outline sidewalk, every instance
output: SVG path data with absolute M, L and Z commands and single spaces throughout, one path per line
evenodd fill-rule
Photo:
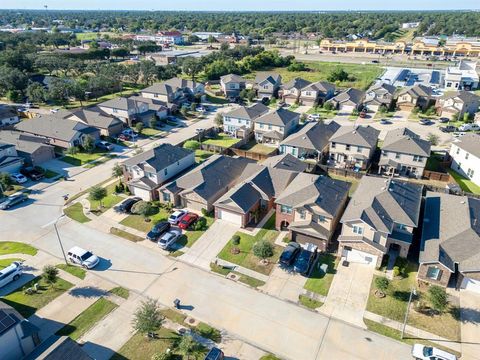
M 409 325 L 406 325 L 405 330 L 405 334 L 408 334 L 409 337 L 415 337 L 420 339 L 424 339 L 438 344 L 446 347 L 458 352 L 462 351 L 461 343 L 446 339 L 439 336 L 417 328 L 413 327 Z M 398 322 L 381 316 L 365 310 L 364 318 L 368 319 L 400 331 L 402 330 L 403 324 Z
M 270 276 L 262 274 L 258 272 L 238 265 L 221 259 L 216 258 L 215 261 L 218 265 L 222 266 L 231 267 L 233 271 L 235 271 L 244 275 L 246 275 L 250 277 L 255 278 L 264 282 L 267 282 Z

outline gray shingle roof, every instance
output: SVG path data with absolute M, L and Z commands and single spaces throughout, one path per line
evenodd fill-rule
M 225 75 L 220 78 L 223 83 L 228 83 L 233 82 L 244 83 L 245 81 L 245 79 L 239 75 L 235 74 L 227 74 L 229 75 Z
M 429 141 L 421 139 L 417 134 L 407 128 L 400 128 L 387 132 L 383 145 L 382 150 L 386 151 L 390 151 L 399 153 L 429 157 L 431 149 L 431 145 Z
M 283 88 L 288 90 L 293 89 L 301 90 L 306 87 L 312 84 L 310 83 L 312 82 L 303 79 L 301 78 L 295 78 L 283 85 Z
M 331 83 L 324 81 L 320 81 L 311 84 L 302 89 L 302 91 L 321 91 L 326 93 L 330 91 L 334 91 L 335 89 L 335 85 Z
M 143 152 L 123 162 L 124 166 L 132 166 L 136 165 L 143 168 L 144 164 L 147 164 L 158 171 L 163 169 L 192 154 L 193 151 L 180 147 L 165 143 L 151 149 Z
M 146 98 L 141 96 L 132 96 L 128 99 L 132 99 L 138 101 L 143 102 L 148 104 L 150 110 L 159 111 L 163 110 L 168 108 L 168 103 L 161 101 L 157 99 Z
M 260 116 L 267 113 L 270 109 L 270 108 L 261 103 L 257 103 L 249 107 L 241 106 L 225 114 L 224 116 L 235 118 L 254 120 Z
M 146 104 L 146 102 L 141 101 L 131 98 L 117 97 L 98 104 L 99 107 L 105 107 L 117 109 L 127 111 L 130 109 L 134 109 L 138 108 L 141 104 Z
M 156 83 L 142 90 L 141 92 L 152 93 L 156 93 L 166 95 L 171 93 L 175 93 L 178 89 L 182 89 L 186 88 L 193 89 L 197 87 L 200 83 L 194 82 L 190 80 L 183 79 L 176 77 L 163 82 Z
M 457 146 L 467 152 L 478 158 L 480 158 L 480 135 L 472 133 L 470 133 L 462 136 L 455 140 L 454 143 Z
M 328 101 L 334 101 L 339 103 L 350 102 L 355 103 L 353 104 L 359 105 L 361 104 L 365 96 L 365 92 L 364 91 L 353 88 L 349 88 L 341 92 L 330 100 Z
M 433 92 L 432 88 L 426 86 L 421 84 L 417 85 L 403 89 L 399 92 L 399 96 L 406 93 L 410 94 L 411 96 L 415 98 L 422 97 L 429 98 L 432 96 Z
M 0 120 L 13 117 L 18 115 L 17 112 L 14 107 L 2 105 L 0 103 Z
M 480 97 L 474 93 L 467 91 L 456 91 L 458 92 L 448 93 L 444 94 L 441 98 L 441 99 L 445 99 L 458 98 L 464 102 L 469 103 L 473 101 L 479 101 Z
M 295 147 L 321 151 L 329 144 L 329 139 L 341 126 L 333 120 L 328 124 L 321 122 L 311 122 L 306 124 L 298 131 L 292 134 L 282 141 L 280 145 L 285 145 Z
M 358 146 L 362 146 L 372 148 L 376 146 L 380 132 L 374 128 L 368 125 L 369 126 L 342 126 L 334 133 L 330 139 L 330 142 L 333 142 Z
M 17 151 L 22 152 L 27 154 L 31 154 L 43 147 L 53 147 L 46 142 L 49 141 L 44 138 L 24 133 L 18 131 L 8 130 L 2 130 L 0 133 L 0 141 L 14 145 L 15 145 Z
M 95 108 L 83 109 L 79 109 L 75 111 L 72 111 L 72 115 L 73 115 L 79 118 L 87 124 L 97 128 L 108 129 L 109 127 L 118 125 L 122 123 L 122 121 L 112 116 L 107 115 L 101 112 L 100 108 L 93 107 Z
M 261 73 L 257 73 L 255 79 L 255 83 L 258 84 L 266 80 L 272 84 L 276 84 L 280 81 L 281 77 L 278 73 L 268 72 L 259 72 Z
M 293 171 L 300 172 L 304 172 L 308 167 L 306 163 L 298 159 L 290 154 L 282 154 L 267 158 L 266 160 L 262 162 L 262 165 L 269 167 L 280 169 Z
M 284 126 L 288 124 L 296 119 L 299 119 L 299 114 L 295 112 L 281 108 L 279 109 L 273 110 L 268 113 L 263 115 L 256 120 L 257 123 L 269 124 L 279 126 Z

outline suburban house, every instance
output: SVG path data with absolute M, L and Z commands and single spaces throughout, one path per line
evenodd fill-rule
M 71 111 L 71 115 L 67 119 L 78 121 L 90 126 L 94 127 L 100 130 L 100 134 L 103 136 L 113 137 L 117 135 L 122 131 L 124 127 L 124 123 L 116 117 L 102 113 L 99 108 L 93 107 L 95 108 L 89 108 L 79 109 Z
M 418 108 L 424 111 L 434 104 L 435 100 L 432 95 L 433 95 L 433 91 L 430 87 L 420 84 L 414 86 L 402 89 L 398 94 L 397 99 L 397 108 L 401 110 L 410 111 L 414 109 L 414 108 Z
M 159 200 L 163 203 L 169 203 L 177 207 L 183 207 L 197 211 L 204 209 L 209 212 L 213 210 L 213 205 L 218 199 L 239 182 L 250 176 L 260 168 L 254 161 L 242 157 L 236 158 L 220 155 L 213 155 L 203 163 L 184 175 L 166 184 L 159 189 Z
M 267 98 L 269 99 L 278 97 L 278 92 L 281 86 L 281 79 L 282 81 L 281 75 L 275 73 L 265 72 L 263 73 L 257 73 L 255 80 L 255 87 L 254 87 L 257 91 L 257 97 L 260 99 Z
M 168 115 L 169 111 L 168 104 L 162 101 L 156 99 L 141 97 L 143 96 L 132 96 L 128 98 L 130 99 L 142 102 L 147 103 L 150 111 L 153 111 L 158 119 L 165 119 Z M 150 124 L 145 124 L 148 125 Z
M 429 141 L 421 139 L 417 134 L 407 128 L 398 128 L 387 132 L 383 143 L 379 165 L 379 172 L 391 176 L 397 175 L 401 176 L 421 178 L 431 151 L 431 145 Z
M 468 114 L 471 119 L 479 109 L 480 105 L 480 97 L 473 93 L 466 91 L 459 91 L 452 94 L 448 94 L 444 95 L 437 100 L 435 105 L 439 116 L 451 118 L 456 115 L 459 120 L 463 120 L 464 114 Z
M 55 158 L 54 146 L 48 144 L 48 142 L 45 138 L 23 133 L 18 131 L 8 130 L 0 130 L 0 142 L 6 143 L 14 145 L 18 156 L 23 158 L 24 163 L 33 166 L 38 166 L 45 162 Z
M 14 107 L 13 107 L 6 105 L 0 104 L 0 127 L 2 127 L 16 124 L 20 121 L 17 112 Z
M 231 99 L 236 99 L 239 97 L 240 93 L 246 86 L 246 80 L 242 77 L 238 75 L 234 74 L 230 74 L 220 77 L 220 83 L 222 91 L 226 98 Z
M 158 199 L 158 188 L 167 181 L 178 175 L 195 164 L 195 159 L 193 151 L 169 144 L 165 143 L 154 148 L 143 152 L 126 160 L 122 164 L 124 171 L 124 176 L 131 193 L 147 201 Z
M 39 333 L 39 329 L 27 320 L 17 311 L 12 307 L 1 301 L 0 302 L 0 345 L 2 360 L 15 360 L 22 359 L 31 353 L 40 342 Z
M 350 113 L 356 110 L 360 110 L 363 105 L 363 103 L 365 96 L 365 92 L 354 88 L 348 88 L 327 101 L 332 104 L 334 108 L 342 112 Z
M 461 60 L 457 66 L 448 67 L 445 74 L 444 83 L 444 88 L 447 90 L 464 90 L 469 91 L 477 89 L 479 85 L 479 76 L 476 69 L 478 63 L 474 61 Z
M 223 128 L 224 132 L 234 137 L 239 138 L 245 138 L 249 136 L 252 132 L 254 128 L 254 123 L 256 119 L 265 114 L 271 109 L 261 103 L 257 103 L 249 107 L 242 106 L 224 114 L 223 117 Z
M 366 92 L 365 97 L 364 104 L 369 110 L 374 112 L 378 111 L 381 106 L 385 106 L 389 111 L 392 107 L 394 96 L 395 90 L 396 92 L 396 87 L 392 85 L 384 83 L 378 83 L 370 87 Z
M 331 179 L 325 176 L 320 176 L 304 173 L 300 173 L 295 177 L 281 194 L 275 199 L 276 207 L 276 228 L 279 230 L 288 230 L 290 239 L 302 244 L 311 243 L 317 246 L 320 251 L 326 251 L 332 236 L 343 212 L 348 198 L 348 194 L 351 184 L 343 181 Z
M 322 81 L 311 83 L 311 84 L 301 89 L 301 92 L 299 102 L 300 105 L 309 106 L 316 106 L 323 103 L 333 97 L 335 93 L 335 85 L 328 82 Z
M 165 45 L 182 45 L 183 43 L 183 36 L 181 32 L 177 31 L 161 31 L 156 34 L 156 42 Z
M 14 144 L 5 143 L 0 141 L 0 173 L 12 173 L 19 172 L 20 168 L 23 166 L 24 160 L 18 155 Z
M 311 122 L 307 123 L 298 131 L 292 134 L 282 141 L 279 149 L 282 154 L 289 154 L 295 157 L 303 160 L 312 159 L 316 161 L 320 161 L 324 153 L 328 153 L 329 140 L 334 133 L 340 128 L 340 125 L 334 121 L 327 124 L 323 122 Z
M 391 251 L 402 257 L 407 257 L 412 240 L 413 229 L 418 228 L 423 186 L 414 183 L 376 177 L 363 176 L 341 219 L 342 229 L 338 240 L 339 244 L 338 253 L 348 261 L 369 264 L 376 267 L 380 266 L 384 255 Z
M 480 199 L 435 192 L 427 192 L 425 199 L 423 226 L 421 241 L 418 273 L 417 279 L 428 283 L 447 287 L 450 282 L 457 288 L 463 288 L 480 293 L 480 225 L 478 220 L 480 216 Z
M 35 348 L 36 349 L 27 356 L 22 359 L 25 360 L 64 360 L 68 359 L 83 360 L 95 360 L 87 354 L 80 345 L 73 340 L 68 336 L 64 336 L 52 335 Z
M 168 107 L 171 108 L 173 104 L 180 106 L 187 101 L 191 101 L 196 96 L 204 96 L 204 84 L 195 82 L 188 80 L 175 77 L 175 78 L 170 79 L 163 82 L 156 83 L 142 90 L 141 91 L 141 97 L 155 99 L 168 104 Z
M 263 144 L 278 146 L 282 140 L 295 131 L 299 123 L 300 114 L 281 108 L 279 109 L 273 110 L 257 118 L 254 123 L 255 140 L 259 143 L 265 143 Z
M 300 100 L 300 96 L 303 88 L 308 86 L 312 83 L 308 81 L 301 78 L 295 78 L 290 81 L 282 86 L 281 95 L 281 99 L 286 103 L 291 105 L 294 104 L 298 104 Z
M 290 154 L 279 154 L 281 155 L 272 156 L 263 161 L 262 164 L 264 166 L 273 168 L 287 170 L 297 172 L 303 172 L 308 169 L 308 165 L 304 162 L 295 157 Z
M 154 116 L 154 112 L 150 111 L 148 103 L 130 98 L 118 97 L 98 104 L 98 108 L 103 112 L 107 114 L 115 117 L 121 120 L 128 126 L 132 126 L 133 123 L 137 121 L 148 121 L 146 119 L 150 119 Z
M 19 124 L 15 125 L 15 129 L 21 132 L 45 138 L 49 140 L 49 144 L 66 149 L 75 146 L 82 146 L 85 140 L 88 136 L 93 138 L 97 142 L 100 138 L 100 131 L 96 128 L 74 120 L 64 119 L 51 115 L 47 115 L 34 118 L 27 121 L 20 122 Z
M 480 135 L 472 133 L 466 134 L 457 139 L 452 142 L 449 154 L 452 159 L 451 168 L 452 169 L 470 180 L 477 185 L 480 186 Z
M 380 131 L 370 126 L 341 126 L 331 137 L 329 141 L 329 162 L 332 166 L 350 169 L 358 169 L 365 170 L 369 165 L 376 148 Z

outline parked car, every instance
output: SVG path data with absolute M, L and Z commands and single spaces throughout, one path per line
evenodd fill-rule
M 476 131 L 480 130 L 480 125 L 479 125 L 475 123 L 467 123 L 459 126 L 458 130 L 461 131 Z
M 28 181 L 27 177 L 20 173 L 12 173 L 10 176 L 11 180 L 19 184 L 20 184 L 24 183 Z
M 372 60 L 371 63 L 377 64 L 380 62 L 377 60 Z
M 204 131 L 205 133 L 205 129 L 203 128 L 197 128 L 196 130 L 195 128 L 195 133 L 198 135 L 203 133 Z
M 429 125 L 433 122 L 429 119 L 420 119 L 419 122 L 422 125 Z
M 415 359 L 422 360 L 456 360 L 457 358 L 455 355 L 439 349 L 421 344 L 414 344 L 412 348 L 412 355 Z
M 466 132 L 462 132 L 456 131 L 453 133 L 453 137 L 457 138 L 462 136 L 466 135 Z
M 21 263 L 16 261 L 11 264 L 0 271 L 0 288 L 7 285 L 8 284 L 13 281 L 15 281 L 19 279 L 23 272 L 23 267 Z
M 366 118 L 367 114 L 367 111 L 363 110 L 359 113 L 359 117 L 362 118 Z
M 199 218 L 200 217 L 196 214 L 192 213 L 187 213 L 181 220 L 178 224 L 179 228 L 186 230 L 187 229 L 196 222 Z
M 27 194 L 21 193 L 17 193 L 8 197 L 0 203 L 0 210 L 5 210 L 11 208 L 11 207 L 23 202 L 27 200 L 28 198 Z
M 319 118 L 321 118 L 319 114 L 311 114 L 307 116 L 307 119 L 310 120 L 317 121 L 321 119 Z
M 123 135 L 130 139 L 134 140 L 135 139 L 138 137 L 138 134 L 133 131 L 132 129 L 128 128 L 122 131 L 121 135 Z
M 440 130 L 445 133 L 449 133 L 457 131 L 457 128 L 455 126 L 451 125 L 446 125 L 448 126 L 444 126 L 440 127 Z
M 129 141 L 130 138 L 126 135 L 122 134 L 119 134 L 117 138 L 118 140 L 123 141 Z
M 117 210 L 123 213 L 130 213 L 131 210 L 134 204 L 142 200 L 142 199 L 138 197 L 133 197 L 135 198 L 129 198 L 123 201 L 117 208 Z
M 385 125 L 391 124 L 391 121 L 387 119 L 381 119 L 380 122 L 380 124 Z
M 160 236 L 171 229 L 171 224 L 167 222 L 163 221 L 165 222 L 160 222 L 153 226 L 153 227 L 147 234 L 146 239 L 153 241 L 157 241 Z
M 114 149 L 114 145 L 106 141 L 100 141 L 97 145 L 98 148 L 103 149 L 109 151 L 113 150 Z
M 301 251 L 301 247 L 299 243 L 291 241 L 286 247 L 283 251 L 280 257 L 279 262 L 282 264 L 286 266 L 290 266 L 295 261 L 297 256 L 300 252 Z
M 451 120 L 450 119 L 445 117 L 442 117 L 437 120 L 441 123 L 447 123 Z
M 68 251 L 67 256 L 68 260 L 74 264 L 81 266 L 87 269 L 91 269 L 96 266 L 100 262 L 99 258 L 90 251 L 85 250 L 77 246 L 75 246 Z
M 20 173 L 27 177 L 34 181 L 38 181 L 42 179 L 44 176 L 44 175 L 43 171 L 38 168 L 32 167 L 28 167 L 21 169 Z
M 208 353 L 205 358 L 204 360 L 223 360 L 224 358 L 224 354 L 222 350 L 216 347 L 213 347 Z
M 159 239 L 158 244 L 159 247 L 165 250 L 169 249 L 181 236 L 182 235 L 181 230 L 177 229 L 173 229 L 163 234 L 161 238 Z
M 315 259 L 317 251 L 317 247 L 312 244 L 307 244 L 305 248 L 302 249 L 300 253 L 296 259 L 294 263 L 294 271 L 303 275 L 307 275 Z
M 168 221 L 170 224 L 177 225 L 187 214 L 188 213 L 184 210 L 178 210 L 173 213 L 172 213 L 168 219 Z

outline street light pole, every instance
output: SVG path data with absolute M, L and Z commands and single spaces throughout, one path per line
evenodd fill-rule
M 413 296 L 416 295 L 416 290 L 413 286 L 411 289 L 411 290 L 408 303 L 404 320 L 402 328 L 401 337 L 402 340 L 404 338 L 404 334 L 407 321 L 409 312 L 409 310 Z
M 51 225 L 53 225 L 58 241 L 59 242 L 63 257 L 64 257 L 65 263 L 67 266 L 68 264 L 68 263 L 63 246 L 59 232 L 57 226 L 57 222 L 63 218 L 64 216 L 65 218 L 65 214 L 63 214 L 53 221 L 41 227 L 44 228 L 45 228 Z

